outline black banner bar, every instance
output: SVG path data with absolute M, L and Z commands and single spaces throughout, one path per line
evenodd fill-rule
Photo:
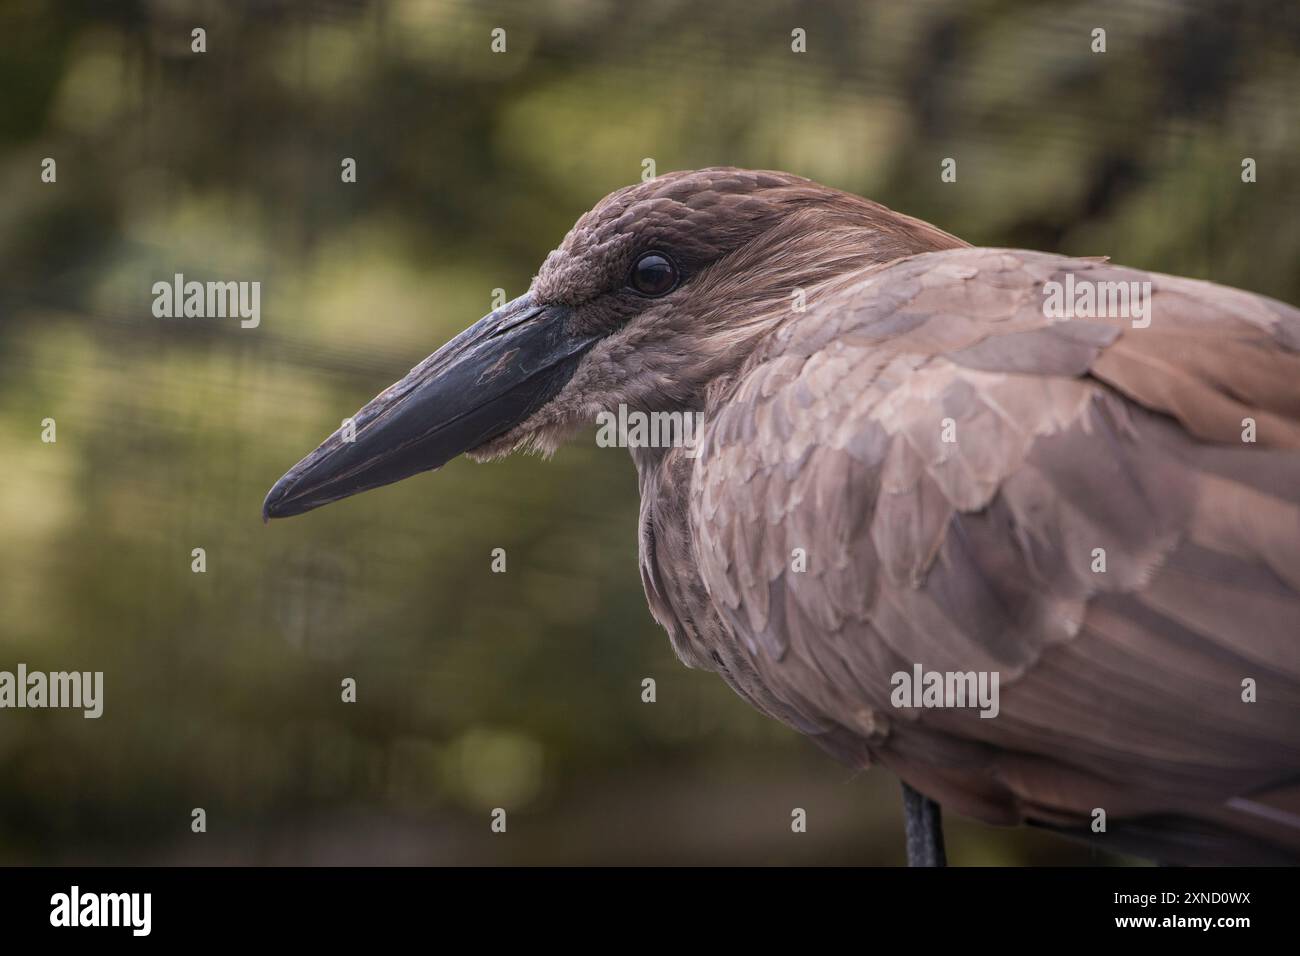
M 835 923 L 867 936 L 906 926 L 922 932 L 927 942 L 949 938 L 971 940 L 973 932 L 1065 941 L 1100 937 L 1154 941 L 1198 935 L 1227 943 L 1253 932 L 1279 933 L 1294 921 L 1294 869 L 1186 869 L 1174 868 L 1020 869 L 583 870 L 575 869 L 374 869 L 42 868 L 0 870 L 0 921 L 6 941 L 74 939 L 79 945 L 152 939 L 174 942 L 232 943 L 281 940 L 334 945 L 417 933 L 435 943 L 439 932 L 451 943 L 467 932 L 486 933 L 485 944 L 519 932 L 540 946 L 548 935 L 571 938 L 600 930 L 659 937 L 676 927 L 703 935 L 724 932 L 728 939 L 762 941 L 774 927 L 830 929 Z

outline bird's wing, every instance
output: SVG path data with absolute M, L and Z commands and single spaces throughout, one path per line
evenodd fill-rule
M 1240 831 L 1300 845 L 1300 395 L 1300 311 L 1272 300 L 1208 283 L 1021 250 L 962 249 L 921 255 L 886 266 L 785 324 L 748 363 L 732 393 L 714 409 L 691 489 L 695 546 L 704 586 L 737 641 L 730 653 L 788 707 L 837 738 L 848 732 L 911 783 L 957 809 L 988 820 L 1076 827 L 1092 822 L 1096 808 L 1165 837 L 1164 816 L 1208 821 L 1207 842 Z M 998 672 L 1000 712 L 891 706 L 892 674 L 926 672 Z M 1072 274 L 1075 290 L 1090 282 L 1150 283 L 1149 319 L 1050 319 L 1043 314 L 1048 290 Z

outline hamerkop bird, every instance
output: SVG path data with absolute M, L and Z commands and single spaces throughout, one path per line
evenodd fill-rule
M 994 824 L 1030 823 L 1166 862 L 1296 861 L 1300 845 L 1300 311 L 1259 295 L 1091 260 L 1019 250 L 975 248 L 929 224 L 788 173 L 718 168 L 670 174 L 614 192 L 585 214 L 543 263 L 529 290 L 454 338 L 354 415 L 354 441 L 337 431 L 273 486 L 263 514 L 285 517 L 440 466 L 461 453 L 487 460 L 522 448 L 549 452 L 603 410 L 701 413 L 702 435 L 695 447 L 633 447 L 640 488 L 640 568 L 651 611 L 687 666 L 714 670 L 743 698 L 854 766 L 883 765 L 903 780 L 910 861 L 943 862 L 938 805 Z M 976 686 L 997 691 L 994 707 L 972 707 Z

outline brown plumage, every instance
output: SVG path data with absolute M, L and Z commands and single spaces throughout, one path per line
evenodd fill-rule
M 348 486 L 362 466 L 327 468 L 340 454 L 337 435 L 292 471 L 268 497 L 268 515 L 289 514 L 438 464 L 462 450 L 486 459 L 524 446 L 549 450 L 604 408 L 703 412 L 703 448 L 633 449 L 641 487 L 641 569 L 650 608 L 686 664 L 715 670 L 745 699 L 858 767 L 878 763 L 953 810 L 996 824 L 1027 822 L 1075 833 L 1104 845 L 1178 862 L 1296 860 L 1300 847 L 1300 311 L 1222 286 L 1043 253 L 975 248 L 929 225 L 788 174 L 716 169 L 674 174 L 612 194 L 585 216 L 545 262 L 526 300 L 561 310 L 564 332 L 585 349 L 565 382 L 520 415 L 481 426 L 483 434 Z M 924 670 L 1000 674 L 1000 714 L 987 720 L 974 709 L 893 707 L 891 674 Z M 1151 283 L 1149 328 L 1122 318 L 1046 318 L 1044 288 L 1071 275 L 1075 281 Z M 629 269 L 648 250 L 664 251 L 682 274 L 679 285 L 660 299 L 626 294 Z M 444 350 L 394 388 L 419 391 L 455 354 Z M 392 389 L 357 416 L 361 426 L 393 415 Z M 402 453 L 436 433 L 432 425 L 403 438 Z M 1096 808 L 1106 811 L 1106 833 L 1093 833 Z M 1259 699 L 1243 701 L 1243 681 L 1253 681 Z

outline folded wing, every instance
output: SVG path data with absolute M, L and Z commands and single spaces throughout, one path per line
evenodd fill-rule
M 1222 287 L 1084 260 L 1021 251 L 962 249 L 916 256 L 810 296 L 809 309 L 776 332 L 709 413 L 710 430 L 693 478 L 691 515 L 701 576 L 751 674 L 842 755 L 879 761 L 953 809 L 995 822 L 1027 821 L 1087 833 L 1100 807 L 1114 843 L 1174 860 L 1289 858 L 1300 850 L 1300 312 L 1275 301 Z M 972 710 L 892 707 L 891 675 L 919 664 L 928 672 L 998 672 L 1001 709 L 993 719 Z M 1046 289 L 1069 283 L 1151 283 L 1148 318 L 1055 318 L 1045 315 Z

